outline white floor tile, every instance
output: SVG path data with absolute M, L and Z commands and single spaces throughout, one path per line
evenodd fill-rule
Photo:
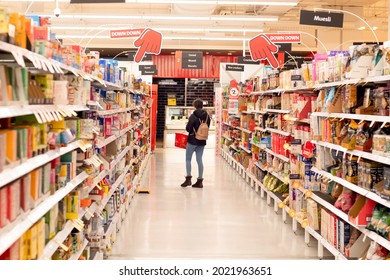
M 317 245 L 315 241 L 311 242 L 310 247 L 304 243 L 303 230 L 294 235 L 291 229 L 291 221 L 287 224 L 282 223 L 281 214 L 276 215 L 271 207 L 228 165 L 224 159 L 215 156 L 215 151 L 206 149 L 204 156 L 205 173 L 203 189 L 184 188 L 180 187 L 185 175 L 184 150 L 178 149 L 158 149 L 151 158 L 150 181 L 150 194 L 137 194 L 133 200 L 121 229 L 117 236 L 110 259 L 266 259 L 311 259 L 317 257 Z M 193 163 L 193 178 L 197 176 L 195 157 Z

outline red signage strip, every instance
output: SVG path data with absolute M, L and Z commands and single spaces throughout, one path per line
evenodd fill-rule
M 271 42 L 276 43 L 300 43 L 301 41 L 301 34 L 299 33 L 276 33 L 274 34 L 265 34 L 270 40 Z
M 110 38 L 112 39 L 116 39 L 132 37 L 137 37 L 141 35 L 144 30 L 143 28 L 141 29 L 135 29 L 117 30 L 110 30 Z

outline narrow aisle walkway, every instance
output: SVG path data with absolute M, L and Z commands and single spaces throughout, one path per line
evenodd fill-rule
M 120 231 L 117 236 L 110 259 L 253 259 L 299 259 L 316 258 L 316 243 L 312 243 L 311 247 L 305 246 L 303 234 L 295 235 L 291 229 L 291 224 L 287 225 L 283 223 L 281 217 L 275 214 L 272 207 L 267 206 L 266 202 L 220 157 L 216 157 L 212 149 L 205 149 L 204 159 L 205 169 L 204 189 L 183 188 L 179 187 L 185 176 L 184 157 L 184 150 L 176 149 L 158 149 L 151 159 L 150 194 L 139 194 L 135 196 Z M 193 162 L 193 177 L 197 175 L 196 165 L 194 157 Z

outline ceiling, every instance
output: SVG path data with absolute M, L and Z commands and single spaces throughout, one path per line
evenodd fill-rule
M 221 50 L 235 54 L 247 49 L 247 40 L 263 32 L 295 31 L 302 32 L 302 44 L 292 46 L 293 50 L 320 51 L 332 49 L 344 49 L 354 41 L 374 41 L 374 35 L 368 30 L 358 30 L 365 19 L 371 26 L 377 26 L 376 35 L 379 41 L 387 41 L 388 11 L 388 0 L 330 0 L 326 1 L 308 0 L 280 0 L 288 5 L 276 6 L 265 3 L 258 3 L 254 5 L 247 3 L 257 0 L 238 1 L 234 4 L 227 3 L 234 0 L 219 1 L 201 0 L 196 1 L 180 0 L 165 1 L 153 0 L 126 0 L 130 3 L 92 4 L 71 4 L 69 0 L 59 0 L 58 4 L 61 12 L 58 18 L 53 15 L 56 7 L 55 0 L 20 1 L 2 0 L 0 5 L 8 7 L 12 11 L 30 14 L 51 16 L 51 23 L 52 31 L 67 44 L 79 44 L 84 47 L 96 49 L 110 49 L 112 53 L 134 48 L 133 43 L 135 38 L 115 39 L 109 39 L 109 30 L 115 29 L 143 28 L 148 27 L 160 31 L 163 35 L 163 50 L 166 54 L 179 49 L 209 50 L 214 53 Z M 318 8 L 333 9 L 346 11 L 344 18 L 344 28 L 329 28 L 303 25 L 299 25 L 299 14 L 301 9 L 312 10 Z

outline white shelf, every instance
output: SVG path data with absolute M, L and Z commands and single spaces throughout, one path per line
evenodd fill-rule
M 288 132 L 286 132 L 278 129 L 268 128 L 268 127 L 264 130 L 271 132 L 271 133 L 275 133 L 285 136 L 289 136 L 292 134 Z
M 238 127 L 234 127 L 246 133 L 251 134 L 252 132 L 253 131 L 244 128 Z
M 358 229 L 364 234 L 365 234 L 371 239 L 376 241 L 381 245 L 387 249 L 390 250 L 390 241 L 382 237 L 374 232 L 366 230 L 365 227 L 355 225 L 349 221 L 348 215 L 331 204 L 319 197 L 313 193 L 311 197 L 314 200 L 318 203 L 323 206 L 343 220 L 348 223 L 352 226 Z M 305 190 L 300 190 L 303 191 Z
M 314 112 L 310 114 L 312 115 L 311 116 L 319 117 L 332 118 L 346 119 L 363 120 L 373 122 L 373 121 L 378 122 L 390 122 L 390 116 L 367 115 L 359 114 L 354 114 L 334 113 L 318 112 Z
M 46 164 L 55 159 L 76 149 L 82 147 L 86 148 L 88 147 L 92 147 L 89 143 L 86 147 L 82 140 L 80 140 L 69 144 L 65 147 L 60 148 L 55 150 L 51 150 L 44 154 L 33 157 L 12 168 L 5 169 L 0 174 L 0 188 L 21 177 L 29 173 L 35 169 Z
M 81 255 L 88 244 L 89 243 L 87 239 L 83 239 L 85 240 L 83 241 L 82 245 L 79 250 L 70 257 L 69 260 L 78 260 Z
M 223 124 L 229 126 L 233 128 L 237 128 L 239 127 L 235 127 L 228 123 L 224 122 L 222 122 Z
M 340 185 L 344 186 L 353 191 L 372 200 L 389 208 L 390 208 L 390 201 L 386 200 L 382 198 L 378 195 L 372 192 L 360 187 L 341 178 L 333 175 L 325 171 L 317 169 L 316 167 L 312 167 L 312 171 L 340 184 Z
M 308 226 L 304 229 L 312 236 L 316 239 L 328 250 L 334 255 L 336 259 L 343 260 L 347 260 L 347 258 L 339 251 L 326 240 L 318 233 Z M 280 198 L 266 188 L 261 181 L 257 180 L 254 176 L 251 176 L 252 179 L 256 180 L 261 189 L 263 189 L 267 195 L 273 199 L 274 199 L 275 203 L 277 203 L 282 202 Z M 286 208 L 281 210 L 286 212 L 287 213 L 289 209 L 290 208 L 286 206 Z M 259 164 L 255 162 L 255 165 L 261 168 Z M 235 161 L 230 155 L 226 155 L 230 158 Z M 381 242 L 383 243 L 385 240 L 382 238 Z M 294 219 L 298 222 L 299 222 L 296 218 L 292 218 Z M 377 236 L 373 238 L 376 238 L 381 237 L 376 235 Z M 367 233 L 368 237 L 370 233 Z
M 133 126 L 129 126 L 123 129 L 117 133 L 110 136 L 111 137 L 106 138 L 103 140 L 99 140 L 96 146 L 98 147 L 96 148 L 101 148 L 116 140 L 117 139 L 122 136 L 129 131 L 138 126 L 135 125 Z
M 264 171 L 267 171 L 267 168 L 263 168 L 262 165 L 261 165 L 257 162 L 254 164 L 259 168 Z
M 387 157 L 379 155 L 361 151 L 357 150 L 349 150 L 338 145 L 321 141 L 316 141 L 312 140 L 311 142 L 317 145 L 325 147 L 345 153 L 351 154 L 358 157 L 359 158 L 363 158 L 371 160 L 376 162 L 380 162 L 385 164 L 390 165 L 390 157 Z
M 346 80 L 334 82 L 318 84 L 313 88 L 318 89 L 326 88 L 335 87 L 351 84 L 357 84 L 364 81 L 361 80 L 363 79 L 349 79 L 351 80 Z
M 277 178 L 284 183 L 289 184 L 289 180 L 282 176 L 275 172 L 267 170 L 270 174 Z
M 377 82 L 381 82 L 390 81 L 390 75 L 382 75 L 384 76 L 379 76 L 367 77 L 362 80 L 363 83 L 374 82 L 374 83 Z
M 290 110 L 273 109 L 266 109 L 266 112 L 269 113 L 274 113 L 287 114 L 291 112 Z
M 51 104 L 33 105 L 14 105 L 10 104 L 5 106 L 0 106 L 0 118 L 7 118 L 21 116 L 36 114 L 43 112 L 47 113 L 50 112 L 53 116 L 56 112 L 62 119 L 64 114 L 68 116 L 73 115 L 73 112 L 80 111 L 85 111 L 90 109 L 86 106 L 76 105 L 55 105 Z
M 117 109 L 109 110 L 105 110 L 97 111 L 98 115 L 100 116 L 104 116 L 116 114 L 131 111 L 129 110 L 133 110 L 129 108 L 119 108 Z
M 250 154 L 253 153 L 251 151 L 246 148 L 242 145 L 239 145 L 239 148 Z
M 255 114 L 255 112 L 253 111 L 241 111 L 241 113 L 246 114 Z
M 258 110 L 254 110 L 251 112 L 259 114 L 266 114 L 267 112 L 266 111 Z
M 271 150 L 267 148 L 263 150 L 270 154 L 286 162 L 288 162 L 291 160 L 288 157 L 275 153 Z
M 17 220 L 12 224 L 15 226 L 7 227 L 7 232 L 2 232 L 0 236 L 0 255 L 4 252 L 17 240 L 33 225 L 49 211 L 53 207 L 68 194 L 78 185 L 82 183 L 89 176 L 85 171 L 77 176 L 65 186 L 46 199 L 35 208 L 26 216 L 24 220 L 21 221 Z
M 109 200 L 119 186 L 121 184 L 127 173 L 130 168 L 130 165 L 124 169 L 122 174 L 120 175 L 112 186 L 110 191 L 108 195 L 101 201 L 101 204 L 97 210 L 102 211 Z
M 106 170 L 104 170 L 100 172 L 98 176 L 94 178 L 94 182 L 93 183 L 88 189 L 88 193 L 90 193 L 98 183 L 106 177 L 108 173 Z
M 229 147 L 238 152 L 240 150 L 238 148 L 233 146 L 234 145 L 230 145 Z
M 93 260 L 103 260 L 103 252 L 97 252 L 94 257 Z
M 253 143 L 251 140 L 251 145 L 255 146 L 261 149 L 265 149 L 259 145 L 261 144 Z
M 110 166 L 110 171 L 112 171 L 112 169 L 116 164 L 120 162 L 130 149 L 130 146 L 128 146 L 124 149 L 123 149 L 115 159 L 111 161 Z
M 227 136 L 222 135 L 220 136 L 226 139 L 226 140 L 233 141 L 232 138 L 231 138 Z
M 119 218 L 120 218 L 120 212 L 116 212 L 113 218 L 112 219 L 112 220 L 109 227 L 107 229 L 104 234 L 106 238 L 112 235 L 113 232 L 117 223 Z

